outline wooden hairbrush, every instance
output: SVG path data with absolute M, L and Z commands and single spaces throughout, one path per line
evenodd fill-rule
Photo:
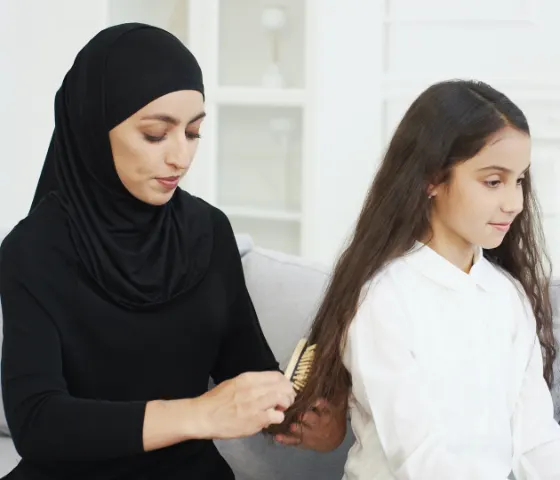
M 287 366 L 284 374 L 291 382 L 296 392 L 300 392 L 304 387 L 307 382 L 307 379 L 313 363 L 316 345 L 309 345 L 308 341 L 304 338 L 299 341 L 296 346 L 289 362 Z
M 315 345 L 309 345 L 307 339 L 301 339 L 297 344 L 295 348 L 284 372 L 285 377 L 290 381 L 297 395 L 304 387 L 307 382 L 308 376 L 311 369 L 314 358 L 315 350 Z M 289 434 L 290 430 L 291 418 L 289 414 L 283 423 L 279 424 L 273 424 L 262 430 L 264 433 L 273 435 L 280 434 Z

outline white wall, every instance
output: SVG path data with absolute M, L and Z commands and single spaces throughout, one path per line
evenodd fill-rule
M 314 0 L 316 6 L 315 17 L 310 24 L 310 38 L 315 54 L 308 62 L 307 75 L 310 86 L 309 144 L 304 175 L 307 212 L 304 216 L 303 254 L 321 263 L 332 263 L 340 254 L 350 237 L 378 163 L 381 150 L 382 116 L 382 73 L 383 57 L 382 0 Z
M 310 144 L 315 166 L 307 172 L 308 195 L 321 199 L 308 213 L 306 252 L 314 250 L 317 258 L 326 261 L 337 252 L 356 216 L 382 147 L 401 114 L 421 88 L 434 81 L 450 77 L 465 76 L 481 78 L 504 90 L 526 110 L 535 134 L 535 165 L 542 201 L 545 206 L 547 235 L 556 265 L 556 275 L 560 275 L 560 193 L 560 61 L 555 49 L 560 43 L 560 30 L 557 26 L 560 4 L 557 0 L 437 0 L 347 0 L 309 0 L 323 6 L 314 22 L 315 38 L 325 55 L 312 59 L 307 72 L 314 87 L 315 117 Z M 105 26 L 109 17 L 106 0 L 0 0 L 0 89 L 4 108 L 0 120 L 3 148 L 0 157 L 0 231 L 10 228 L 27 214 L 52 131 L 54 95 L 76 53 L 93 34 Z M 152 0 L 120 0 L 112 2 L 113 20 L 126 21 L 123 8 L 133 4 L 152 5 Z M 164 23 L 173 10 L 174 1 L 166 0 L 157 11 L 159 21 Z M 129 20 L 149 21 L 144 9 Z M 176 24 L 174 30 L 184 31 L 185 25 Z M 200 5 L 203 0 L 191 0 L 191 4 Z M 175 18 L 185 18 L 180 11 Z
M 382 107 L 383 141 L 387 142 L 405 110 L 421 90 L 433 82 L 449 78 L 466 77 L 485 81 L 504 92 L 524 110 L 531 128 L 533 144 L 532 172 L 543 213 L 545 233 L 556 276 L 560 275 L 560 57 L 557 53 L 560 37 L 558 22 L 560 15 L 560 2 L 555 0 L 392 0 L 386 0 L 384 18 Z
M 98 0 L 99 3 L 108 3 L 107 10 L 107 21 L 111 24 L 117 24 L 131 22 L 136 22 L 145 23 L 161 27 L 169 31 L 185 42 L 187 35 L 187 2 L 183 1 L 169 0 L 115 0 L 106 2 L 106 0 Z M 94 0 L 87 0 L 86 1 L 91 2 Z
M 2 113 L 0 117 L 0 132 L 2 144 L 0 159 L 0 231 L 8 230 L 27 214 L 54 126 L 53 115 L 54 95 L 79 49 L 99 30 L 105 25 L 105 5 L 103 1 L 66 0 L 0 0 L 0 90 L 2 94 Z

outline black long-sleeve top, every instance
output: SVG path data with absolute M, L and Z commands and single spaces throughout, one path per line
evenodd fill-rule
M 8 424 L 22 460 L 9 477 L 15 479 L 129 480 L 136 479 L 230 479 L 234 476 L 210 440 L 189 441 L 153 452 L 144 453 L 142 435 L 145 407 L 148 400 L 196 397 L 207 391 L 210 376 L 217 383 L 246 371 L 276 370 L 278 365 L 263 335 L 245 284 L 240 258 L 229 220 L 218 210 L 211 206 L 214 229 L 212 259 L 203 280 L 195 288 L 161 307 L 138 312 L 123 309 L 108 299 L 81 267 L 69 235 L 66 215 L 55 198 L 47 200 L 12 231 L 2 244 L 0 251 L 0 297 L 3 314 L 2 390 Z

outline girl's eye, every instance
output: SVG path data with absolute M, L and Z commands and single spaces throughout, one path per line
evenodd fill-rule
M 201 138 L 201 135 L 198 133 L 196 133 L 186 132 L 186 136 L 189 140 L 193 140 Z
M 501 180 L 489 180 L 484 183 L 490 188 L 496 188 L 501 184 Z
M 517 183 L 518 185 L 522 185 L 524 184 L 526 179 L 525 177 L 522 177 L 518 179 Z

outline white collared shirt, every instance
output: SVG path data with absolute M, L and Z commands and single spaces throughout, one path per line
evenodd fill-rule
M 408 254 L 392 262 L 365 287 L 360 306 L 350 328 L 345 349 L 345 363 L 353 378 L 350 409 L 356 441 L 349 454 L 345 470 L 344 480 L 506 480 L 513 471 L 517 480 L 560 480 L 560 426 L 554 421 L 552 399 L 543 376 L 543 367 L 534 318 L 527 300 L 510 277 L 484 258 L 480 251 L 468 275 L 428 247 L 418 244 Z

